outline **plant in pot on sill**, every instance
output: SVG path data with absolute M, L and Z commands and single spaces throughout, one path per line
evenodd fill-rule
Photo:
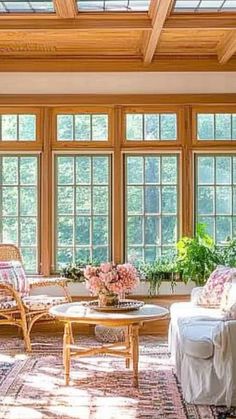
M 195 237 L 192 238 L 188 237 L 183 237 L 177 244 L 177 252 L 178 250 L 177 262 L 178 270 L 182 276 L 183 281 L 186 283 L 191 280 L 195 282 L 197 286 L 203 286 L 206 282 L 210 274 L 215 268 L 218 263 L 219 265 L 219 260 L 213 238 L 208 235 L 204 224 L 198 224 Z
M 99 263 L 95 260 L 86 259 L 88 260 L 80 259 L 79 259 L 74 263 L 70 263 L 63 267 L 60 272 L 62 276 L 63 276 L 70 279 L 74 282 L 80 282 L 80 283 L 85 281 L 84 275 L 84 271 L 85 267 L 89 264 L 92 266 L 98 266 Z
M 138 285 L 139 281 L 138 271 L 136 269 L 133 265 L 129 263 L 117 265 L 107 262 L 108 263 L 103 263 L 99 266 L 95 267 L 96 266 L 87 265 L 84 271 L 84 275 L 86 283 L 86 287 L 90 290 L 91 294 L 98 297 L 98 303 L 100 307 L 107 306 L 113 306 L 118 304 L 119 298 L 123 297 L 126 293 L 130 292 Z
M 141 276 L 145 278 L 149 283 L 149 292 L 151 296 L 160 294 L 159 293 L 162 282 L 170 282 L 171 286 L 172 294 L 176 285 L 176 282 L 180 279 L 180 275 L 177 269 L 176 257 L 175 253 L 173 256 L 165 257 L 161 257 L 163 258 L 147 263 L 142 263 L 139 267 L 140 273 L 141 271 Z

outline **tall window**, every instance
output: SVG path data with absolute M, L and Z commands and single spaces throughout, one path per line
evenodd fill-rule
M 201 222 L 206 224 L 209 234 L 213 236 L 216 242 L 220 244 L 224 243 L 227 239 L 236 236 L 236 156 L 228 155 L 198 155 L 196 158 L 196 221 Z
M 9 243 L 10 242 L 19 246 L 21 250 L 26 270 L 34 273 L 38 272 L 38 197 L 39 193 L 38 170 L 38 157 L 27 155 L 22 156 L 12 155 L 0 155 L 0 162 L 0 230 L 1 242 Z
M 57 181 L 56 200 L 56 264 L 57 268 L 69 262 L 79 260 L 95 259 L 99 261 L 105 261 L 111 258 L 110 239 L 110 226 L 111 222 L 110 211 L 111 192 L 110 194 L 111 172 L 111 164 L 110 157 L 105 155 L 58 155 L 56 158 L 56 177 Z
M 126 256 L 127 260 L 142 260 L 151 261 L 163 255 L 173 253 L 178 234 L 178 157 L 175 155 L 133 155 L 131 156 L 126 156 Z

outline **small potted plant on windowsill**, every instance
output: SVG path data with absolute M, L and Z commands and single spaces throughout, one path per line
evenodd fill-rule
M 176 260 L 176 256 L 163 258 L 148 263 L 144 263 L 140 264 L 139 269 L 141 276 L 145 278 L 149 283 L 149 292 L 151 296 L 160 294 L 159 293 L 162 282 L 170 282 L 171 290 L 173 294 L 177 282 L 181 280 L 181 276 L 177 268 Z
M 80 283 L 85 282 L 84 271 L 84 270 L 87 265 L 97 266 L 100 264 L 95 260 L 88 259 L 86 260 L 79 259 L 74 263 L 70 263 L 63 267 L 60 272 L 62 276 L 67 277 L 65 278 L 71 279 L 72 282 L 75 282 Z

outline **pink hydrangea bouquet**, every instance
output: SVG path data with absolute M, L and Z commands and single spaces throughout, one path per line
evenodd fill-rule
M 86 286 L 90 291 L 92 295 L 100 296 L 100 294 L 111 295 L 121 295 L 125 293 L 133 290 L 137 285 L 139 281 L 138 273 L 135 267 L 129 263 L 124 264 L 116 265 L 112 263 L 103 263 L 98 267 L 87 265 L 84 271 L 84 275 L 86 282 Z

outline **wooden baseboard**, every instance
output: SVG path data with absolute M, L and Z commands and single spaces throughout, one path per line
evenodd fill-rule
M 143 301 L 148 304 L 154 304 L 169 308 L 172 303 L 176 302 L 180 302 L 189 301 L 190 297 L 189 295 L 168 295 L 148 296 L 141 295 L 129 297 L 131 298 Z M 147 322 L 146 321 L 140 330 L 140 334 L 143 335 L 147 334 L 154 335 L 159 335 L 166 336 L 168 331 L 169 319 L 162 319 L 162 320 Z M 36 323 L 34 327 L 32 332 L 33 334 L 44 333 L 63 333 L 63 324 L 57 321 L 54 320 L 50 321 L 43 321 Z M 75 333 L 85 335 L 94 335 L 94 326 L 85 324 L 75 324 L 73 327 Z M 15 327 L 7 326 L 0 326 L 0 336 L 12 336 L 16 335 L 17 331 Z M 73 297 L 73 301 L 81 301 L 88 300 L 88 296 L 80 296 L 76 297 Z

